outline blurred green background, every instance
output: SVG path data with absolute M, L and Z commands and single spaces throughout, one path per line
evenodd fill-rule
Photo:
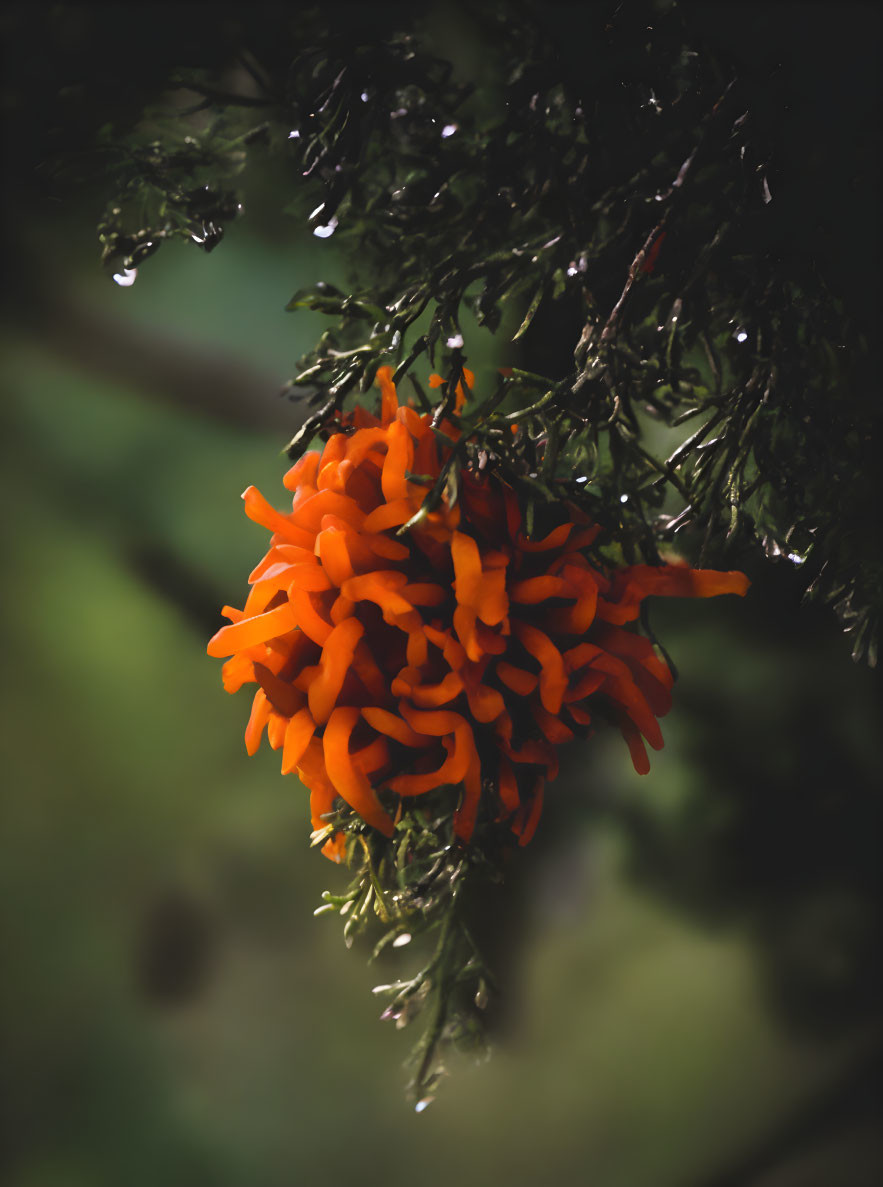
M 342 275 L 334 244 L 306 237 L 292 220 L 281 234 L 259 177 L 243 218 L 212 257 L 173 244 L 145 264 L 132 288 L 116 288 L 97 268 L 95 195 L 6 211 L 12 253 L 3 336 L 2 471 L 5 610 L 2 618 L 4 787 L 0 847 L 3 1182 L 15 1187 L 341 1184 L 586 1183 L 598 1187 L 869 1187 L 882 1181 L 881 1102 L 881 679 L 853 665 L 829 615 L 800 608 L 786 563 L 755 568 L 749 599 L 657 605 L 652 621 L 681 671 L 665 744 L 646 779 L 634 776 L 621 738 L 603 735 L 567 758 L 538 833 L 496 906 L 491 940 L 506 993 L 489 1063 L 456 1062 L 434 1105 L 418 1117 L 403 1101 L 403 1063 L 413 1036 L 388 1030 L 369 988 L 410 967 L 407 949 L 369 969 L 366 950 L 345 951 L 337 922 L 311 915 L 323 889 L 341 887 L 346 875 L 309 848 L 307 796 L 268 750 L 247 760 L 242 739 L 249 699 L 227 697 L 205 648 L 223 602 L 237 603 L 266 536 L 243 516 L 238 494 L 253 482 L 278 506 L 294 409 L 276 395 L 317 333 L 317 316 L 283 312 L 296 287 Z M 495 359 L 478 356 L 478 383 Z

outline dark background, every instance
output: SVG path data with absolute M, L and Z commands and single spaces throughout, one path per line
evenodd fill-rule
M 282 311 L 295 288 L 346 274 L 333 241 L 317 241 L 297 219 L 280 215 L 286 164 L 268 158 L 243 180 L 245 214 L 210 258 L 186 245 L 165 246 L 124 290 L 100 273 L 94 228 L 109 192 L 89 148 L 101 123 L 133 121 L 175 65 L 216 65 L 241 41 L 272 63 L 297 49 L 298 11 L 293 7 L 29 5 L 4 10 L 4 399 L 0 407 L 5 578 L 2 711 L 5 778 L 1 846 L 4 1181 L 17 1187 L 328 1182 L 590 1182 L 600 1187 L 861 1187 L 881 1181 L 880 860 L 881 678 L 854 664 L 830 614 L 801 606 L 789 562 L 754 565 L 748 600 L 658 605 L 652 618 L 681 672 L 663 751 L 644 780 L 634 775 L 620 739 L 599 734 L 588 752 L 569 754 L 538 833 L 498 909 L 494 946 L 507 992 L 490 1063 L 459 1062 L 433 1107 L 416 1118 L 401 1100 L 409 1035 L 386 1031 L 369 987 L 408 968 L 407 956 L 368 970 L 365 952 L 345 952 L 336 923 L 311 917 L 322 888 L 340 888 L 344 875 L 309 849 L 306 795 L 269 751 L 247 761 L 241 739 L 248 704 L 225 695 L 204 647 L 223 601 L 236 602 L 265 537 L 242 516 L 238 493 L 252 482 L 278 504 L 292 409 L 276 395 L 321 327 L 318 315 Z M 878 17 L 870 5 L 710 5 L 688 7 L 699 40 L 732 57 L 767 119 L 781 251 L 811 252 L 858 324 L 873 336 L 879 319 Z M 428 13 L 430 37 L 479 83 L 487 50 L 480 11 L 445 5 Z M 600 5 L 545 9 L 565 69 L 577 69 Z M 328 10 L 374 34 L 413 15 L 391 5 Z M 473 352 L 479 384 L 506 355 L 505 342 L 486 339 Z

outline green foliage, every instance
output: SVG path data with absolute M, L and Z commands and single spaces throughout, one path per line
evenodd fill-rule
M 371 959 L 432 935 L 436 944 L 426 964 L 413 976 L 376 986 L 373 991 L 387 1002 L 380 1017 L 402 1029 L 427 1010 L 431 1018 L 412 1054 L 413 1074 L 409 1090 L 418 1112 L 426 1107 L 445 1072 L 444 1057 L 449 1048 L 473 1052 L 483 1049 L 485 1015 L 495 983 L 467 923 L 477 895 L 484 894 L 492 883 L 501 881 L 500 856 L 507 845 L 506 828 L 484 821 L 469 847 L 459 843 L 452 833 L 451 789 L 436 796 L 437 804 L 417 807 L 403 800 L 393 835 L 389 839 L 364 823 L 346 803 L 326 817 L 328 824 L 314 833 L 312 843 L 319 846 L 339 831 L 346 841 L 345 863 L 355 874 L 345 893 L 323 892 L 324 903 L 314 914 L 338 913 L 344 920 L 344 939 L 349 948 L 357 936 L 379 932 Z
M 246 148 L 267 136 L 267 126 L 259 124 L 240 132 L 223 114 L 217 114 L 209 124 L 191 136 L 186 120 L 204 109 L 204 103 L 173 109 L 171 114 L 162 109 L 146 112 L 143 120 L 122 144 L 109 126 L 104 133 L 111 160 L 109 167 L 116 193 L 98 226 L 104 268 L 111 274 L 134 269 L 168 240 L 177 239 L 193 242 L 209 253 L 222 239 L 226 223 L 237 217 L 243 208 L 230 184 L 246 163 Z
M 409 34 L 328 31 L 318 16 L 280 78 L 251 65 L 243 92 L 225 93 L 203 75 L 174 80 L 203 97 L 199 108 L 216 114 L 203 133 L 181 116 L 165 121 L 165 138 L 125 145 L 119 198 L 100 228 L 106 258 L 133 265 L 170 236 L 190 237 L 210 249 L 238 208 L 227 186 L 254 141 L 269 141 L 295 161 L 304 180 L 283 201 L 322 237 L 335 235 L 352 268 L 350 292 L 323 283 L 296 293 L 287 308 L 319 310 L 331 322 L 291 383 L 292 398 L 306 401 L 305 423 L 289 447 L 293 457 L 332 424 L 345 399 L 364 398 L 380 362 L 395 360 L 397 383 L 426 359 L 450 378 L 440 394 L 449 405 L 476 330 L 518 325 L 504 356 L 519 364 L 467 409 L 461 464 L 497 466 L 522 493 L 529 522 L 563 497 L 583 507 L 613 533 L 628 559 L 658 560 L 660 547 L 678 534 L 687 551 L 702 556 L 757 546 L 804 568 L 807 593 L 834 603 L 861 656 L 875 662 L 883 583 L 872 450 L 879 414 L 862 392 L 865 345 L 827 289 L 809 251 L 792 251 L 796 210 L 780 199 L 769 115 L 739 71 L 707 48 L 676 7 L 638 4 L 608 20 L 600 10 L 576 25 L 584 37 L 578 55 L 528 16 L 484 16 L 489 84 L 477 90 Z M 248 123 L 258 105 L 268 119 L 256 129 Z

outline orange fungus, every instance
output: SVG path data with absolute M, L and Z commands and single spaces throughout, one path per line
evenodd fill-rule
M 544 786 L 558 771 L 557 747 L 575 736 L 586 736 L 596 716 L 618 724 L 639 773 L 649 769 L 645 742 L 657 749 L 663 744 L 657 718 L 670 708 L 672 674 L 649 640 L 629 629 L 647 596 L 705 597 L 725 593 L 745 594 L 748 583 L 743 573 L 694 570 L 685 565 L 609 567 L 590 549 L 599 529 L 578 512 L 537 540 L 527 540 L 516 495 L 496 474 L 463 472 L 457 504 L 441 503 L 400 538 L 396 533 L 420 508 L 460 432 L 455 422 L 444 420 L 438 437 L 427 415 L 399 405 L 390 367 L 381 367 L 377 379 L 382 395 L 379 418 L 362 408 L 345 414 L 321 453 L 307 453 L 287 473 L 283 483 L 293 494 L 291 512 L 278 512 L 252 487 L 244 493 L 246 515 L 272 533 L 269 551 L 253 572 L 244 611 L 224 608 L 229 621 L 209 642 L 208 655 L 225 658 L 224 687 L 232 693 L 245 684 L 257 685 L 245 741 L 253 754 L 265 730 L 271 748 L 282 750 L 282 772 L 295 772 L 310 791 L 313 828 L 321 829 L 338 796 L 371 826 L 391 836 L 399 798 L 418 797 L 443 786 L 457 789 L 453 831 L 467 843 L 479 817 L 507 823 L 522 845 L 532 836 L 540 816 Z M 325 854 L 339 861 L 344 848 L 339 834 L 325 843 Z M 454 410 L 466 399 L 461 384 Z M 474 376 L 463 371 L 470 391 Z

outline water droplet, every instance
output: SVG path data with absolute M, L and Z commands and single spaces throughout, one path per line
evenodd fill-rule
M 441 138 L 448 138 L 454 135 L 458 130 L 458 125 L 455 123 L 449 123 L 444 126 L 441 132 Z
M 653 110 L 656 115 L 661 114 L 663 107 L 656 97 L 654 92 L 651 89 L 650 97 L 645 106 Z
M 392 947 L 399 948 L 404 946 L 411 942 L 411 937 L 410 933 L 405 932 L 397 936 L 395 940 L 392 943 Z
M 448 338 L 446 344 L 449 349 L 458 349 L 462 348 L 464 344 L 464 340 L 461 334 L 457 334 Z
M 629 500 L 629 494 L 622 494 L 620 497 L 620 504 L 626 504 Z
M 337 218 L 333 216 L 327 225 L 323 226 L 317 226 L 313 232 L 314 236 L 324 239 L 330 237 L 334 232 L 338 224 Z
M 133 285 L 137 276 L 137 268 L 129 269 L 124 268 L 122 272 L 114 274 L 112 278 L 120 287 L 129 287 Z
M 427 1096 L 418 1101 L 415 1107 L 415 1112 L 420 1113 L 424 1111 L 433 1101 L 435 1097 Z

